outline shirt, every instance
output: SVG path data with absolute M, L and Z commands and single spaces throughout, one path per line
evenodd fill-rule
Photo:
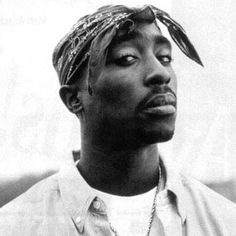
M 147 230 L 150 223 L 151 213 L 153 207 L 154 197 L 156 195 L 157 187 L 154 188 L 145 193 L 133 196 L 120 196 L 108 194 L 100 191 L 96 190 L 96 194 L 105 204 L 109 222 L 110 222 L 113 228 L 117 231 L 120 236 L 127 235 L 143 236 L 147 234 Z M 161 226 L 168 235 L 182 235 L 181 218 L 178 213 L 176 208 L 176 204 L 172 204 L 171 200 L 169 199 L 167 190 L 164 187 L 164 178 L 161 178 L 158 187 L 159 191 L 156 197 L 156 214 L 160 221 Z M 151 232 L 156 231 L 160 225 L 156 224 L 151 224 L 152 228 Z M 153 229 L 155 226 L 157 229 Z M 95 201 L 96 206 L 97 201 Z
M 59 173 L 45 179 L 35 185 L 25 193 L 0 209 L 0 235 L 7 236 L 33 236 L 74 236 L 78 235 L 91 236 L 95 235 L 102 236 L 112 236 L 113 234 L 108 221 L 108 217 L 106 213 L 106 207 L 103 201 L 97 196 L 95 191 L 85 182 L 72 161 L 62 167 Z M 168 198 L 181 220 L 179 223 L 180 231 L 174 235 L 205 236 L 236 236 L 236 208 L 235 204 L 221 196 L 198 181 L 181 175 L 172 168 L 170 164 L 164 161 L 166 173 L 166 183 L 165 188 Z M 150 236 L 159 235 L 155 230 L 159 227 L 159 219 L 155 213 L 152 229 Z M 165 236 L 173 236 L 162 221 Z

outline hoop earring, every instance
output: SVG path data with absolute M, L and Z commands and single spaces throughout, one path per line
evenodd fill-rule
M 93 93 L 92 89 L 90 85 L 88 85 L 88 92 L 91 97 L 93 94 Z

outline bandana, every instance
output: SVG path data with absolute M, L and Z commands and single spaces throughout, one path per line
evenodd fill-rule
M 191 59 L 203 66 L 199 55 L 190 41 L 181 25 L 174 20 L 165 12 L 151 5 L 144 6 L 143 8 L 130 8 L 120 5 L 109 5 L 98 9 L 98 11 L 93 14 L 84 16 L 73 26 L 71 30 L 58 44 L 54 50 L 53 55 L 53 63 L 54 67 L 57 72 L 59 79 L 61 85 L 68 85 L 73 83 L 80 78 L 81 69 L 84 64 L 88 62 L 88 69 L 89 73 L 88 80 L 88 85 L 92 87 L 99 75 L 105 63 L 106 56 L 109 45 L 121 26 L 128 21 L 134 22 L 143 21 L 147 21 L 151 22 L 155 21 L 159 21 L 166 26 L 171 37 L 183 53 Z

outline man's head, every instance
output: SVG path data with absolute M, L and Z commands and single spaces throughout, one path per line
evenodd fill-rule
M 123 6 L 110 6 L 102 8 L 96 13 L 79 21 L 70 34 L 65 37 L 70 38 L 70 51 L 67 40 L 62 41 L 54 52 L 54 64 L 58 72 L 62 86 L 60 93 L 62 99 L 70 111 L 78 115 L 81 120 L 82 132 L 105 143 L 114 141 L 119 144 L 128 146 L 137 145 L 144 145 L 169 140 L 174 132 L 176 112 L 176 78 L 171 65 L 171 44 L 162 34 L 156 22 L 157 18 L 167 26 L 172 37 L 185 54 L 199 63 L 202 63 L 181 27 L 165 13 L 151 6 L 140 9 L 130 9 Z M 89 27 L 91 32 L 81 30 L 81 27 Z

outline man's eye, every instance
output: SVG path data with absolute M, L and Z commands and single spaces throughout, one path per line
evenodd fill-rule
M 132 55 L 126 55 L 122 56 L 114 60 L 116 64 L 122 66 L 126 66 L 130 65 L 135 62 L 136 57 Z
M 164 65 L 166 66 L 170 65 L 173 60 L 171 56 L 169 55 L 159 55 L 161 56 L 157 56 L 158 60 Z

